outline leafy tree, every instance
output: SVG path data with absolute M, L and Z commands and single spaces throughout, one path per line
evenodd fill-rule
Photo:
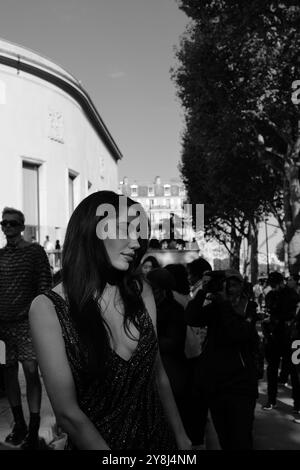
M 300 63 L 297 55 L 300 44 L 299 24 L 300 8 L 298 1 L 242 0 L 179 0 L 179 6 L 192 20 L 177 52 L 179 66 L 173 74 L 186 115 L 186 126 L 183 141 L 183 150 L 181 170 L 192 202 L 204 202 L 206 211 L 207 232 L 220 235 L 225 230 L 226 243 L 230 237 L 234 246 L 235 237 L 248 236 L 257 249 L 257 223 L 267 211 L 274 213 L 284 231 L 286 240 L 289 244 L 290 271 L 299 270 L 300 236 L 300 196 L 299 171 L 300 130 L 299 107 L 291 101 L 291 84 L 300 77 Z

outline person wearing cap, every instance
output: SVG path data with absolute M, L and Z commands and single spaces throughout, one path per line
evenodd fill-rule
M 184 354 L 184 348 L 186 331 L 186 327 L 184 319 L 184 309 L 180 303 L 175 300 L 172 292 L 176 287 L 176 282 L 175 278 L 171 272 L 164 268 L 156 268 L 147 273 L 147 278 L 152 288 L 156 305 L 157 313 L 157 334 L 161 358 L 170 382 L 176 403 L 185 428 L 186 416 L 186 406 L 187 400 L 186 393 L 187 371 L 187 361 Z
M 178 302 L 185 308 L 187 304 L 190 299 L 189 295 L 190 291 L 187 272 L 185 265 L 179 263 L 175 264 L 170 264 L 163 267 L 166 269 L 174 276 L 176 285 L 172 292 L 175 299 Z
M 269 276 L 268 282 L 272 289 L 266 296 L 266 306 L 269 317 L 262 323 L 264 336 L 265 350 L 265 356 L 268 364 L 267 369 L 268 395 L 268 399 L 262 409 L 269 411 L 277 408 L 278 376 L 279 365 L 281 361 L 288 365 L 289 372 L 292 371 L 291 362 L 291 347 L 290 326 L 295 317 L 299 298 L 298 294 L 292 289 L 284 284 L 284 279 L 281 273 L 277 272 L 272 272 Z M 294 404 L 294 410 L 297 414 L 300 409 L 300 400 L 299 393 L 296 393 L 297 389 L 297 381 L 292 372 L 292 381 Z
M 221 448 L 225 450 L 249 450 L 253 449 L 252 432 L 256 400 L 258 396 L 257 383 L 257 369 L 255 359 L 255 350 L 257 346 L 257 334 L 251 311 L 252 307 L 247 297 L 243 292 L 243 279 L 239 272 L 235 270 L 206 272 L 204 277 L 211 277 L 204 284 L 205 301 L 196 308 L 190 310 L 190 324 L 200 327 L 207 326 L 207 335 L 202 352 L 197 361 L 197 366 L 195 370 L 195 392 L 205 399 L 209 408 L 214 426 L 218 436 Z
M 206 327 L 194 326 L 194 316 L 198 314 L 198 309 L 202 306 L 205 299 L 205 293 L 203 289 L 203 284 L 205 281 L 205 273 L 213 271 L 211 266 L 204 258 L 200 257 L 187 264 L 188 279 L 190 286 L 190 299 L 185 308 L 185 320 L 187 327 L 185 346 L 185 353 L 187 358 L 188 372 L 188 392 L 187 413 L 188 419 L 187 432 L 192 441 L 194 449 L 205 445 L 205 432 L 208 419 L 208 408 L 206 403 L 199 393 L 194 394 L 194 383 L 195 369 L 197 366 L 197 358 L 201 353 L 202 348 L 207 332 Z

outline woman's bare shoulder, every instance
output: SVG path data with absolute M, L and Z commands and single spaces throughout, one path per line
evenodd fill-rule
M 57 316 L 54 303 L 52 301 L 48 296 L 44 294 L 40 294 L 32 301 L 29 312 L 29 318 L 31 322 L 36 321 L 49 324 L 49 322 L 54 323 L 58 322 Z

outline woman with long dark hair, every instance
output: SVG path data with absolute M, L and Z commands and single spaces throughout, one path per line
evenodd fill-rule
M 152 270 L 160 267 L 160 265 L 157 259 L 153 256 L 148 256 L 142 261 L 141 266 L 141 270 L 143 274 L 143 275 L 147 277 L 147 274 Z
M 46 294 L 38 296 L 31 305 L 30 320 L 33 339 L 45 385 L 58 422 L 69 437 L 69 449 L 135 449 L 170 452 L 176 449 L 190 449 L 190 444 L 178 413 L 167 376 L 161 363 L 157 345 L 155 304 L 151 288 L 136 276 L 136 269 L 147 249 L 149 228 L 147 218 L 141 206 L 132 200 L 109 191 L 100 191 L 89 196 L 80 203 L 72 215 L 68 225 L 63 249 L 62 270 L 62 283 Z

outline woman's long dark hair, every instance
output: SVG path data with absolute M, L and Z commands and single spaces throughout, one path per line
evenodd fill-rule
M 119 203 L 120 197 L 124 198 L 128 207 L 137 203 L 129 198 L 117 194 L 111 191 L 100 191 L 90 195 L 79 204 L 73 213 L 68 224 L 63 248 L 62 261 L 62 277 L 64 292 L 70 307 L 70 314 L 77 328 L 81 339 L 88 351 L 88 368 L 91 376 L 97 374 L 102 370 L 104 349 L 108 344 L 107 330 L 101 312 L 99 300 L 100 300 L 107 282 L 117 285 L 124 305 L 124 327 L 127 335 L 129 331 L 128 326 L 131 322 L 139 329 L 139 314 L 145 307 L 141 296 L 142 284 L 135 272 L 148 247 L 148 239 L 142 238 L 138 239 L 140 246 L 136 252 L 136 257 L 126 272 L 116 270 L 112 266 L 103 242 L 96 234 L 97 223 L 107 214 L 100 216 L 96 215 L 98 207 L 102 204 L 109 204 L 115 209 L 117 218 L 119 213 Z
M 156 268 L 160 268 L 160 265 L 158 261 L 154 256 L 151 255 L 147 256 L 144 260 L 143 258 L 142 265 L 147 262 L 151 262 L 152 265 L 152 269 Z

